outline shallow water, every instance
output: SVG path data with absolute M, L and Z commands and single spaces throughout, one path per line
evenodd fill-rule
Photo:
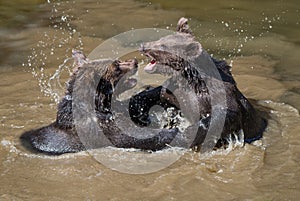
M 0 200 L 299 200 L 300 194 L 300 127 L 299 123 L 300 95 L 300 45 L 300 10 L 298 0 L 280 1 L 242 1 L 238 0 L 201 2 L 197 1 L 169 1 L 155 0 L 151 3 L 147 1 L 69 1 L 44 3 L 32 0 L 27 3 L 25 8 L 21 1 L 0 3 L 0 101 L 1 126 L 0 139 Z M 71 62 L 67 61 L 60 75 L 60 80 L 48 81 L 65 59 L 70 57 L 72 48 L 82 49 L 88 54 L 103 41 L 119 33 L 133 29 L 153 27 L 174 29 L 177 21 L 182 15 L 191 18 L 190 24 L 194 33 L 208 52 L 219 58 L 224 58 L 233 65 L 233 73 L 240 89 L 247 97 L 256 101 L 259 106 L 268 108 L 269 125 L 263 139 L 252 144 L 204 154 L 195 153 L 187 150 L 172 150 L 155 153 L 142 153 L 135 150 L 126 150 L 109 148 L 59 156 L 49 156 L 31 153 L 20 145 L 19 136 L 26 130 L 46 125 L 55 119 L 56 105 L 54 93 L 60 95 L 64 90 L 58 85 L 67 79 Z M 166 168 L 146 174 L 126 174 L 109 168 L 96 160 L 98 156 L 105 160 L 110 160 L 109 164 L 129 169 L 134 167 L 122 165 L 135 160 L 140 162 L 141 167 L 152 169 L 162 163 L 168 163 L 165 159 L 180 156 L 180 159 Z M 144 75 L 146 83 L 156 83 L 152 78 Z M 143 159 L 150 156 L 156 160 L 151 163 Z

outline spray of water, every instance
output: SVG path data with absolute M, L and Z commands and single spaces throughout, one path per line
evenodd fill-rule
M 65 86 L 62 85 L 60 79 L 61 74 L 65 67 L 68 71 L 70 75 L 71 73 L 69 66 L 68 68 L 67 62 L 71 60 L 73 58 L 66 58 L 62 64 L 60 64 L 58 68 L 55 72 L 48 80 L 48 88 L 51 93 L 52 98 L 54 98 L 55 102 L 58 103 L 61 98 L 64 94 Z
M 76 2 L 59 2 L 47 1 L 48 6 L 50 7 L 51 13 L 49 18 L 50 22 L 49 31 L 39 31 L 40 39 L 35 46 L 36 47 L 31 48 L 31 53 L 28 57 L 27 62 L 23 63 L 23 66 L 27 67 L 29 72 L 37 79 L 41 92 L 42 93 L 56 103 L 58 103 L 65 91 L 65 85 L 61 79 L 62 75 L 66 70 L 70 74 L 72 66 L 70 62 L 71 48 L 82 49 L 83 44 L 80 33 L 74 27 L 71 22 L 74 17 L 73 15 L 66 13 L 69 11 L 62 8 L 72 5 L 68 5 Z M 57 66 L 57 69 L 53 72 L 53 67 Z M 76 44 L 75 47 L 70 44 Z M 61 53 L 63 51 L 66 53 Z

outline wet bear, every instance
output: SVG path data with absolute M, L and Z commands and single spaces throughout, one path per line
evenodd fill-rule
M 163 37 L 157 41 L 147 43 L 142 45 L 140 52 L 149 58 L 150 62 L 144 70 L 149 73 L 159 73 L 173 76 L 165 82 L 162 86 L 142 92 L 136 96 L 144 96 L 145 98 L 136 98 L 131 100 L 131 105 L 134 105 L 136 110 L 131 111 L 132 120 L 142 126 L 149 124 L 149 120 L 147 112 L 152 101 L 147 98 L 150 94 L 160 94 L 160 96 L 170 96 L 170 89 L 177 97 L 172 96 L 168 100 L 179 109 L 185 109 L 185 116 L 192 122 L 192 126 L 186 129 L 185 133 L 187 142 L 192 148 L 199 148 L 205 144 L 204 151 L 211 148 L 222 146 L 233 138 L 237 138 L 243 140 L 248 143 L 261 138 L 262 134 L 266 127 L 267 122 L 238 89 L 230 70 L 231 67 L 224 61 L 219 61 L 213 58 L 204 51 L 200 43 L 196 41 L 187 23 L 187 18 L 181 18 L 178 23 L 177 32 L 173 34 Z
M 95 76 L 99 75 L 99 83 L 95 91 L 95 113 L 103 118 L 108 118 L 110 111 L 110 100 L 113 92 L 113 88 L 116 84 L 124 75 L 130 71 L 137 71 L 137 60 L 131 60 L 123 62 L 118 60 L 114 61 L 110 60 L 104 60 L 88 61 L 88 60 L 81 51 L 73 51 L 72 53 L 75 60 L 75 68 L 70 80 L 67 84 L 67 90 L 65 95 L 59 103 L 58 106 L 56 121 L 49 125 L 38 129 L 25 132 L 21 137 L 22 142 L 27 146 L 29 146 L 38 151 L 54 154 L 58 154 L 70 152 L 78 152 L 86 149 L 82 143 L 78 135 L 74 124 L 73 105 L 73 90 L 75 81 L 81 77 L 79 76 L 88 76 L 84 72 L 88 69 L 92 69 L 91 79 Z M 124 85 L 124 90 L 132 87 L 136 84 L 130 80 Z

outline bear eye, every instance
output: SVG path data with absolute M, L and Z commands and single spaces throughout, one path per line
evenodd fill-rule
M 161 45 L 161 50 L 163 50 L 163 51 L 167 49 L 167 46 L 164 44 Z

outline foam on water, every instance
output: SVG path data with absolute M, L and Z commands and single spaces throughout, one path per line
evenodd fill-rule
M 0 143 L 2 147 L 3 147 L 10 153 L 12 153 L 16 155 L 25 157 L 30 158 L 48 159 L 55 160 L 65 159 L 76 158 L 79 156 L 89 156 L 89 154 L 88 153 L 84 151 L 76 153 L 69 153 L 61 155 L 50 155 L 44 154 L 32 153 L 22 150 L 17 147 L 21 146 L 17 144 L 13 141 L 5 139 L 2 139 Z

